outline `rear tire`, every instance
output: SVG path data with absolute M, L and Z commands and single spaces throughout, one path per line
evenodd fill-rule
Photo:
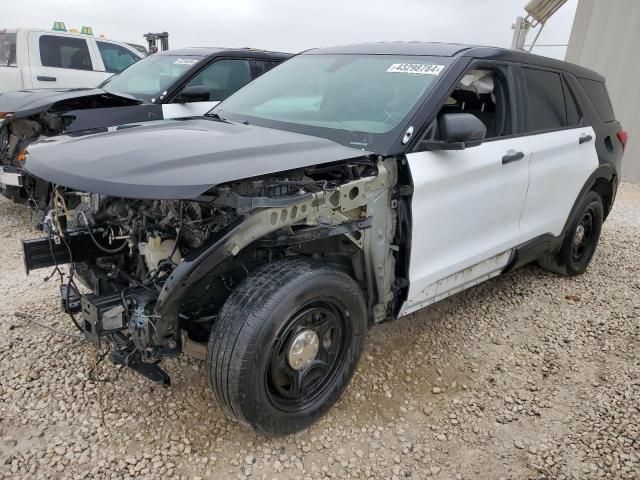
M 349 275 L 333 267 L 299 258 L 292 258 L 269 264 L 253 273 L 229 296 L 213 326 L 208 346 L 207 362 L 210 384 L 218 401 L 227 411 L 259 433 L 271 436 L 287 434 L 301 430 L 313 423 L 335 403 L 347 386 L 355 370 L 363 349 L 367 325 L 367 310 L 361 289 Z
M 558 253 L 540 258 L 537 263 L 543 269 L 567 276 L 573 276 L 584 273 L 588 267 L 595 253 L 600 236 L 604 217 L 604 209 L 601 197 L 595 191 L 590 191 L 583 198 L 575 210 Z

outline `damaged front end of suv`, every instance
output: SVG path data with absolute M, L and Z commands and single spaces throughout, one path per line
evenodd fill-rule
M 395 161 L 364 157 L 329 167 L 315 167 L 215 186 L 196 200 L 153 200 L 120 198 L 56 187 L 53 208 L 45 218 L 44 227 L 49 237 L 23 242 L 27 271 L 73 262 L 75 275 L 92 293 L 82 295 L 80 313 L 85 336 L 94 342 L 112 342 L 115 351 L 139 354 L 142 361 L 151 362 L 180 353 L 185 342 L 206 343 L 213 323 L 230 292 L 253 271 L 267 263 L 290 256 L 302 256 L 337 265 L 353 274 L 368 292 L 370 316 L 379 320 L 385 318 L 394 298 L 395 258 L 392 247 L 397 227 L 397 201 L 393 195 L 398 175 Z M 64 291 L 75 297 L 74 288 Z
M 167 383 L 168 378 L 157 362 L 184 352 L 205 358 L 210 385 L 218 401 L 235 417 L 257 431 L 273 436 L 298 431 L 321 417 L 345 390 L 362 353 L 368 325 L 397 317 L 407 299 L 411 234 L 412 178 L 403 148 L 414 130 L 409 121 L 421 107 L 443 66 L 419 68 L 430 73 L 409 76 L 403 55 L 345 54 L 330 52 L 301 54 L 274 68 L 224 101 L 203 118 L 154 122 L 106 133 L 54 137 L 31 145 L 24 165 L 29 174 L 55 185 L 51 207 L 44 221 L 45 238 L 24 241 L 26 271 L 70 264 L 70 281 L 62 289 L 63 305 L 72 311 L 78 326 L 92 342 L 111 344 L 113 361 L 125 364 L 150 378 Z M 370 82 L 361 90 L 348 86 L 366 76 Z M 74 286 L 78 278 L 85 289 Z

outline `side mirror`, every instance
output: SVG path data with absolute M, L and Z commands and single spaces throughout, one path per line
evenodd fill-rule
M 474 115 L 469 113 L 449 113 L 441 116 L 438 120 L 438 125 L 439 135 L 443 140 L 425 140 L 419 143 L 422 150 L 462 150 L 466 148 L 481 145 L 486 135 L 486 127 L 484 123 Z
M 210 97 L 210 92 L 206 87 L 200 86 L 190 86 L 183 89 L 177 96 L 175 100 L 178 103 L 185 103 L 194 102 L 209 101 Z

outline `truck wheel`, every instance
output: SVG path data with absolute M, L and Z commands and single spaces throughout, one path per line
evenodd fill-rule
M 350 276 L 333 267 L 299 258 L 293 258 L 272 263 L 254 272 L 229 296 L 213 326 L 208 346 L 207 364 L 210 384 L 219 403 L 238 419 L 260 433 L 273 436 L 296 432 L 312 424 L 334 404 L 349 383 L 363 349 L 367 325 L 367 310 L 361 289 Z
M 574 276 L 585 272 L 596 250 L 602 227 L 604 215 L 604 210 L 601 198 L 596 192 L 590 190 L 579 204 L 564 237 L 561 248 L 557 254 L 546 256 L 538 260 L 538 264 L 544 269 L 568 276 Z

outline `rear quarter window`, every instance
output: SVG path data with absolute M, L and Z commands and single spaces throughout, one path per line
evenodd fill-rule
M 16 39 L 17 35 L 14 33 L 0 33 L 0 66 L 17 66 L 16 55 Z
M 604 83 L 592 80 L 579 78 L 579 81 L 588 97 L 595 108 L 600 118 L 603 122 L 611 122 L 615 120 L 615 117 L 610 99 L 606 89 Z

